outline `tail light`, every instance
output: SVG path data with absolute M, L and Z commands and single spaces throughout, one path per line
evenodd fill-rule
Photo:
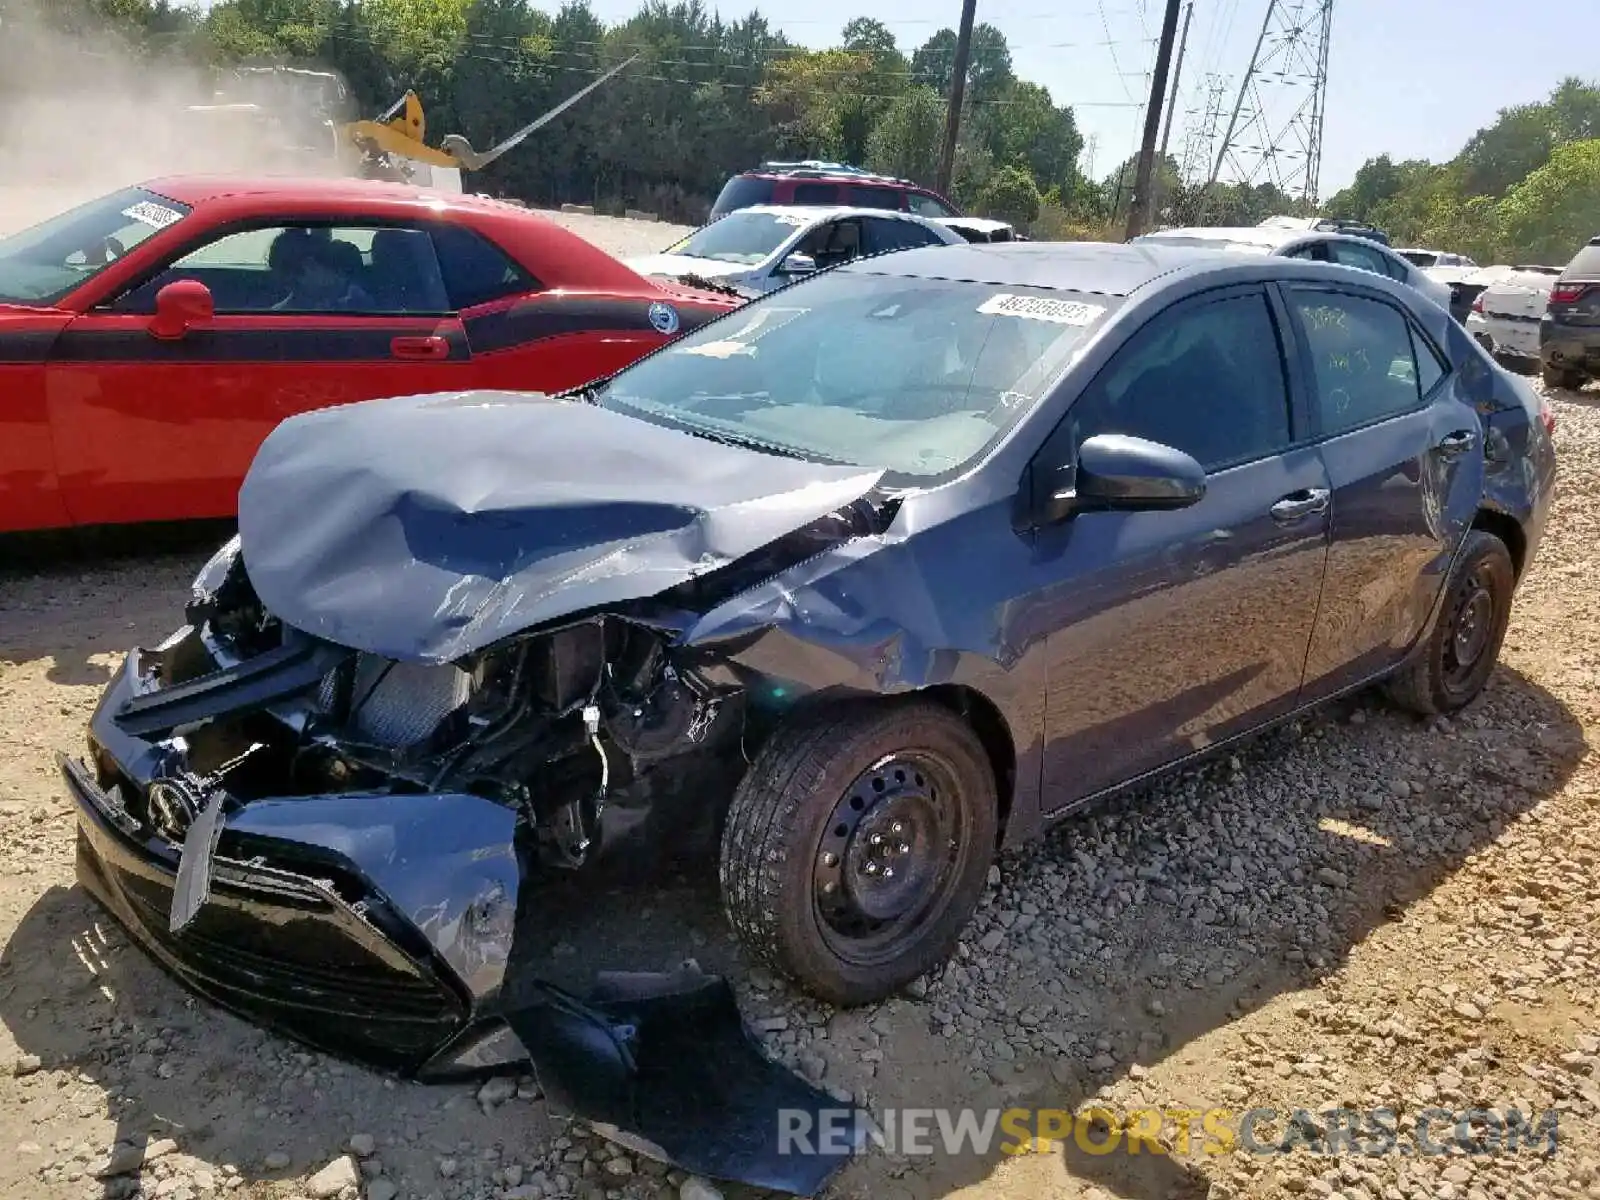
M 1484 314 L 1484 297 L 1481 292 L 1474 300 L 1471 306 L 1471 311 L 1480 314 Z
M 1548 399 L 1541 396 L 1539 418 L 1549 436 L 1553 437 L 1555 429 L 1555 415 Z
M 1575 302 L 1582 294 L 1584 290 L 1584 285 L 1580 284 L 1557 285 L 1553 286 L 1549 294 L 1549 304 L 1566 304 Z

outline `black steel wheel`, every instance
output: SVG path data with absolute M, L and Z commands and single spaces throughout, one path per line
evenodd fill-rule
M 1508 626 L 1515 583 L 1515 568 L 1506 545 L 1494 535 L 1475 529 L 1469 535 L 1448 586 L 1448 592 L 1436 626 L 1417 656 L 1390 681 L 1388 690 L 1397 704 L 1423 714 L 1452 713 L 1479 696 L 1493 671 Z
M 872 1002 L 892 993 L 947 958 L 977 903 L 996 843 L 997 801 L 993 770 L 980 741 L 959 715 L 936 703 L 913 701 L 846 706 L 779 731 L 767 742 L 736 793 L 724 834 L 720 869 L 725 908 L 736 931 L 753 952 L 824 999 L 844 1006 Z

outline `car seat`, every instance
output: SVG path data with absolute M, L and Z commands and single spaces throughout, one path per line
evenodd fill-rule
M 815 256 L 818 268 L 823 269 L 841 264 L 860 255 L 860 226 L 853 222 L 838 222 L 831 227 L 828 238 L 820 252 Z
M 449 308 L 436 259 L 427 235 L 414 230 L 384 229 L 374 233 L 371 248 L 371 265 L 367 274 L 368 290 L 380 308 L 391 311 L 442 312 Z

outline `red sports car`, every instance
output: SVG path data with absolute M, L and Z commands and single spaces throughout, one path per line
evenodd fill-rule
M 310 409 L 380 397 L 483 388 L 560 392 L 605 375 L 738 304 L 736 298 L 649 281 L 572 232 L 510 203 L 364 181 L 173 178 L 115 192 L 0 241 L 0 531 L 234 516 L 238 486 L 260 443 L 282 418 Z

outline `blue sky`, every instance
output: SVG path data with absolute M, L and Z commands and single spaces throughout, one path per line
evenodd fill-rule
M 1600 2 L 1567 0 L 1552 6 L 1491 0 L 1335 0 L 1320 192 L 1325 197 L 1347 183 L 1364 160 L 1385 151 L 1397 158 L 1447 159 L 1502 107 L 1540 99 L 1566 74 L 1600 78 Z M 1075 105 L 1080 129 L 1093 140 L 1093 170 L 1103 177 L 1135 149 L 1164 0 L 978 0 L 978 20 L 995 24 L 1009 38 L 1017 74 L 1048 87 L 1056 101 Z M 1185 126 L 1204 108 L 1203 79 L 1209 72 L 1229 79 L 1224 121 L 1264 18 L 1268 0 L 1196 0 L 1170 150 L 1181 157 Z M 817 46 L 833 43 L 845 22 L 856 15 L 872 15 L 887 24 L 908 52 L 943 25 L 957 24 L 961 0 L 768 0 L 753 4 L 707 2 L 736 19 L 754 6 L 798 43 Z M 639 0 L 593 0 L 596 12 L 609 23 L 633 15 Z M 1274 113 L 1287 111 L 1279 101 L 1269 100 Z M 1314 0 L 1289 0 L 1310 9 Z

